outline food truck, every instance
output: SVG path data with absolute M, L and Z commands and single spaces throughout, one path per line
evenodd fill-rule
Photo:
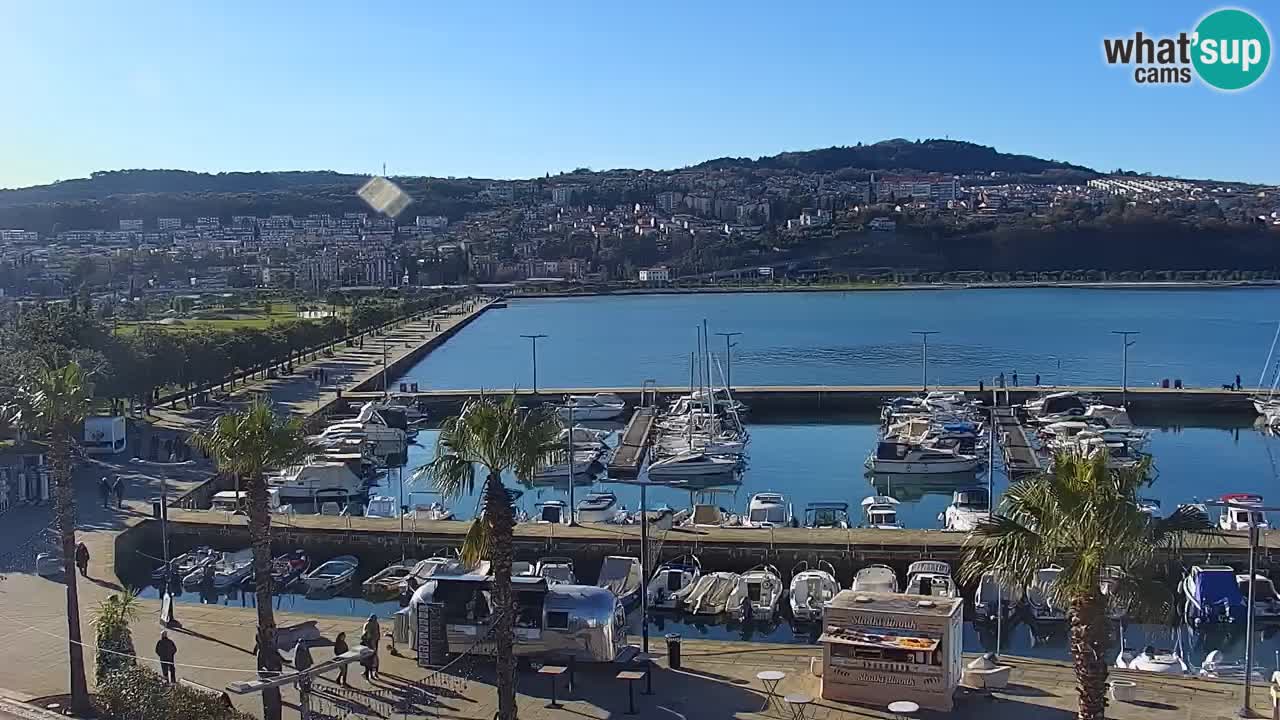
M 923 708 L 945 711 L 952 710 L 954 693 L 962 675 L 962 599 L 900 594 L 860 592 L 844 589 L 824 607 L 823 632 L 818 641 L 823 645 L 822 695 L 824 699 L 883 707 L 894 701 L 913 701 Z

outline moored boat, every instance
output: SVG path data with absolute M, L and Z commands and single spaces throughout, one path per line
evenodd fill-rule
M 359 560 L 353 556 L 346 555 L 334 558 L 322 564 L 304 575 L 302 580 L 308 592 L 320 592 L 340 588 L 352 580 L 359 566 Z
M 823 616 L 823 608 L 840 590 L 840 586 L 835 577 L 834 567 L 826 561 L 818 561 L 817 567 L 809 568 L 807 562 L 803 561 L 792 570 L 792 576 L 788 589 L 788 599 L 793 619 L 799 622 L 820 621 Z

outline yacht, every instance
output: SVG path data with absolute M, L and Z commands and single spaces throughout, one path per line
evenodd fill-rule
M 950 565 L 944 562 L 924 560 L 912 563 L 908 569 L 908 577 L 904 593 L 912 595 L 920 595 L 949 598 L 958 597 L 958 591 L 952 578 Z
M 282 502 L 308 501 L 319 505 L 327 500 L 334 501 L 360 495 L 365 491 L 365 481 L 354 472 L 348 463 L 325 460 L 316 457 L 302 464 L 287 468 L 279 473 L 267 477 L 268 487 L 278 491 L 278 496 Z
M 986 488 L 967 488 L 955 490 L 953 494 L 953 501 L 942 514 L 941 519 L 945 530 L 969 532 L 975 529 L 980 521 L 987 519 L 990 515 L 990 499 Z
M 382 495 L 374 495 L 369 498 L 364 510 L 364 516 L 374 518 L 398 518 L 401 513 L 397 500 L 393 497 Z
M 700 563 L 694 555 L 677 558 L 660 566 L 649 581 L 646 589 L 649 607 L 659 609 L 676 609 L 680 602 L 678 594 L 695 583 L 701 575 Z
M 337 557 L 326 562 L 304 575 L 302 580 L 308 592 L 318 592 L 340 588 L 352 580 L 359 566 L 358 560 L 353 556 L 346 555 Z
M 616 418 L 623 413 L 626 407 L 625 401 L 618 395 L 611 393 L 597 393 L 592 395 L 571 395 L 564 404 L 557 406 L 557 413 L 561 419 L 578 421 L 595 420 L 608 420 Z
M 1247 493 L 1234 493 L 1221 496 L 1221 502 L 1229 504 L 1222 509 L 1218 522 L 1219 528 L 1225 531 L 1233 531 L 1248 532 L 1251 524 L 1259 530 L 1268 530 L 1269 526 L 1265 513 L 1250 506 L 1262 506 L 1263 499 L 1262 495 Z
M 751 619 L 770 620 L 774 615 L 785 588 L 776 567 L 767 564 L 757 566 L 739 575 L 737 584 L 726 601 L 726 610 L 739 619 Z
M 1030 606 L 1032 616 L 1039 621 L 1063 621 L 1067 618 L 1065 609 L 1058 607 L 1050 598 L 1053 585 L 1064 569 L 1054 563 L 1047 567 L 1036 571 L 1035 577 L 1026 590 L 1026 597 Z
M 591 493 L 577 503 L 577 518 L 579 522 L 609 523 L 614 521 L 619 511 L 616 494 L 607 491 Z
M 1280 619 L 1280 597 L 1271 578 L 1254 573 L 1254 613 L 1256 618 L 1266 621 L 1272 621 Z M 1245 573 L 1237 573 L 1236 578 L 1241 595 L 1247 600 L 1249 587 L 1249 575 Z
M 650 463 L 648 467 L 649 477 L 656 480 L 687 478 L 693 476 L 728 475 L 740 467 L 740 461 L 732 456 L 711 455 L 700 452 L 691 451 L 670 456 Z
M 898 519 L 896 507 L 900 502 L 892 497 L 876 495 L 865 498 L 861 503 L 864 513 L 865 519 L 862 526 L 867 528 L 884 529 L 903 529 Z
M 804 526 L 808 528 L 825 528 L 848 529 L 850 526 L 848 510 L 848 504 L 841 502 L 814 502 L 808 504 L 805 509 L 805 515 Z
M 809 568 L 807 562 L 803 561 L 792 569 L 792 578 L 789 584 L 788 598 L 793 618 L 798 622 L 821 621 L 823 617 L 823 608 L 826 603 L 832 600 L 840 590 L 840 586 L 835 577 L 834 567 L 826 561 L 819 561 L 815 568 Z
M 573 560 L 563 557 L 547 557 L 539 560 L 535 569 L 534 574 L 546 580 L 548 584 L 559 583 L 576 586 L 577 582 Z
M 373 402 L 364 404 L 354 419 L 340 421 L 326 427 L 314 440 L 322 442 L 326 440 L 344 436 L 358 435 L 367 438 L 375 454 L 381 457 L 403 453 L 406 449 L 408 437 L 405 427 L 395 427 L 393 423 L 397 424 L 391 413 L 380 411 Z
M 860 569 L 854 576 L 851 589 L 856 592 L 893 593 L 897 593 L 899 588 L 897 576 L 893 569 L 885 565 L 875 564 Z
M 781 527 L 791 524 L 792 520 L 790 506 L 783 495 L 775 492 L 761 492 L 753 495 L 749 501 L 745 521 L 747 527 L 758 528 Z
M 874 451 L 866 461 L 866 465 L 876 474 L 914 474 L 954 473 L 975 470 L 982 461 L 979 456 L 964 454 L 952 449 L 929 447 L 890 440 L 881 440 Z

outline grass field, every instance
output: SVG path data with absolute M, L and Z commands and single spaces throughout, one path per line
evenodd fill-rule
M 267 328 L 274 324 L 280 324 L 294 321 L 299 319 L 297 307 L 294 303 L 272 303 L 270 314 L 265 313 L 260 306 L 222 309 L 198 309 L 188 313 L 189 317 L 167 316 L 157 317 L 144 322 L 119 322 L 116 332 L 126 334 L 136 331 L 138 327 L 146 325 L 174 331 L 198 331 L 206 329 L 221 330 L 231 330 L 245 328 Z M 335 310 L 340 317 L 344 317 L 348 314 L 346 308 L 329 308 L 312 304 L 310 307 Z M 173 318 L 171 322 L 158 322 L 166 317 Z

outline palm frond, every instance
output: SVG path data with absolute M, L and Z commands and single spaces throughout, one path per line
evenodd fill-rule
M 488 555 L 490 542 L 490 533 L 489 524 L 478 517 L 472 521 L 462 544 L 460 552 L 460 559 L 467 568 L 475 568 Z

